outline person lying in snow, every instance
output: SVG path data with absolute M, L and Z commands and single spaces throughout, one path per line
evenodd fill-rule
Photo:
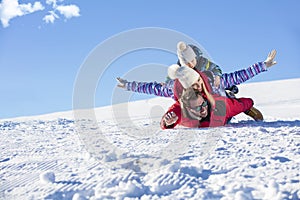
M 212 94 L 211 86 L 208 82 L 208 78 L 206 74 L 202 72 L 197 72 L 186 66 L 179 67 L 179 66 L 173 65 L 169 67 L 168 73 L 171 78 L 175 78 L 174 90 L 174 94 L 177 95 L 178 100 L 172 105 L 162 118 L 161 123 L 161 128 L 164 129 L 173 128 L 179 124 L 188 127 L 216 127 L 225 125 L 234 116 L 243 112 L 245 113 L 257 121 L 263 120 L 263 117 L 259 110 L 253 107 L 253 100 L 250 98 L 231 98 L 217 94 Z
M 249 111 L 253 106 L 253 100 L 250 98 L 230 98 L 218 95 L 212 95 L 213 101 L 208 100 L 201 92 L 190 87 L 184 91 L 179 101 L 173 104 L 162 118 L 160 125 L 162 129 L 170 129 L 180 125 L 187 127 L 193 128 L 210 127 L 216 127 L 225 125 L 232 117 L 241 113 Z
M 262 72 L 267 71 L 268 68 L 276 64 L 276 61 L 273 61 L 276 55 L 276 50 L 271 51 L 265 61 L 256 63 L 245 69 L 229 73 L 222 74 L 220 67 L 201 56 L 194 57 L 194 52 L 191 47 L 196 48 L 195 46 L 185 46 L 185 49 L 179 46 L 182 46 L 182 42 L 178 42 L 178 47 L 177 54 L 179 59 L 179 63 L 184 64 L 195 70 L 199 72 L 204 71 L 208 76 L 209 81 L 214 94 L 223 94 L 224 88 L 229 91 L 230 95 L 236 94 L 238 91 L 237 85 L 242 83 L 250 79 L 256 75 Z M 149 82 L 137 82 L 135 81 L 129 82 L 126 80 L 118 77 L 117 80 L 119 83 L 117 86 L 125 89 L 129 91 L 148 94 L 153 94 L 157 96 L 170 97 L 177 100 L 177 97 L 173 90 L 174 86 L 174 80 L 170 79 L 165 83 Z M 209 68 L 204 67 L 205 65 Z
M 248 115 L 257 121 L 263 120 L 263 117 L 260 111 L 253 107 L 253 100 L 248 98 L 240 98 L 238 99 L 234 97 L 230 98 L 213 93 L 212 85 L 209 82 L 209 78 L 206 73 L 197 71 L 185 66 L 171 65 L 168 69 L 168 74 L 170 78 L 174 79 L 174 96 L 177 100 L 162 119 L 161 126 L 163 129 L 168 128 L 172 128 L 178 124 L 180 124 L 189 127 L 205 127 L 212 126 L 212 127 L 225 125 L 230 119 L 232 117 L 242 112 Z M 199 95 L 208 102 L 201 107 L 198 106 L 198 112 L 206 111 L 200 109 L 207 109 L 206 112 L 207 116 L 205 117 L 199 114 L 201 118 L 193 118 L 197 121 L 192 121 L 186 117 L 189 116 L 195 116 L 191 110 L 190 102 L 185 101 L 184 97 L 182 98 L 183 92 L 188 89 L 197 91 L 197 99 Z M 271 66 L 277 63 L 274 60 L 276 53 L 274 49 L 268 56 L 266 60 L 262 63 L 266 66 Z M 184 113 L 183 117 L 179 116 L 180 112 L 183 108 Z

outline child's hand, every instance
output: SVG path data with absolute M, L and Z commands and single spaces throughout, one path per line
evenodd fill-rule
M 118 85 L 117 86 L 121 88 L 124 88 L 125 90 L 126 86 L 127 80 L 123 79 L 119 77 L 117 77 L 116 80 L 118 81 Z
M 268 68 L 276 64 L 278 62 L 274 61 L 274 59 L 275 57 L 277 52 L 275 51 L 277 50 L 272 50 L 268 55 L 267 59 L 264 61 L 265 64 Z

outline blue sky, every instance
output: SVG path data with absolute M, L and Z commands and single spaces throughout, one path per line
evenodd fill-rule
M 70 110 L 72 109 L 73 94 L 76 78 L 84 62 L 95 48 L 109 38 L 124 32 L 138 28 L 155 27 L 177 31 L 191 37 L 204 47 L 214 61 L 220 66 L 224 72 L 230 72 L 250 65 L 258 61 L 263 61 L 272 48 L 278 51 L 276 59 L 278 63 L 267 72 L 256 77 L 249 82 L 267 81 L 294 78 L 300 78 L 300 71 L 298 59 L 300 54 L 300 1 L 294 0 L 285 1 L 281 0 L 275 1 L 267 0 L 241 1 L 235 0 L 223 1 L 219 0 L 205 1 L 160 1 L 156 0 L 148 1 L 111 1 L 47 0 L 43 1 L 23 0 L 2 0 L 0 6 L 0 91 L 1 95 L 0 106 L 0 119 L 13 117 L 35 115 Z M 129 71 L 138 66 L 151 63 L 159 63 L 165 66 L 173 64 L 177 59 L 175 55 L 166 52 L 145 50 L 141 52 L 133 52 L 122 56 L 113 63 L 100 80 L 95 92 L 95 106 L 111 105 L 112 93 L 115 89 L 117 76 L 123 76 Z M 166 74 L 153 70 L 146 74 L 160 82 Z M 136 98 L 149 98 L 152 96 L 140 95 Z M 144 80 L 137 73 L 136 80 Z

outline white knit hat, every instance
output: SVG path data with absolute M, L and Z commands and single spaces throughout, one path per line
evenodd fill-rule
M 180 66 L 176 64 L 172 64 L 168 69 L 168 76 L 172 79 L 178 79 L 179 81 L 185 89 L 190 87 L 198 80 L 200 75 L 194 70 L 189 67 L 185 66 Z
M 185 65 L 193 60 L 196 56 L 195 52 L 194 51 L 190 46 L 185 44 L 185 43 L 181 41 L 177 45 L 177 55 L 181 65 Z

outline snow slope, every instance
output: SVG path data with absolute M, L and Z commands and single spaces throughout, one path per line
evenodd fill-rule
M 191 129 L 180 127 L 174 130 L 159 130 L 159 123 L 161 115 L 172 103 L 171 99 L 157 98 L 95 109 L 97 121 L 74 118 L 72 111 L 32 117 L 25 117 L 0 121 L 0 132 L 1 136 L 0 145 L 0 199 L 122 199 L 126 198 L 151 199 L 283 199 L 300 199 L 300 96 L 299 92 L 300 79 L 247 84 L 239 86 L 239 96 L 249 96 L 254 99 L 256 107 L 262 111 L 265 117 L 265 122 L 255 122 L 242 113 L 233 119 L 231 124 L 221 128 Z

